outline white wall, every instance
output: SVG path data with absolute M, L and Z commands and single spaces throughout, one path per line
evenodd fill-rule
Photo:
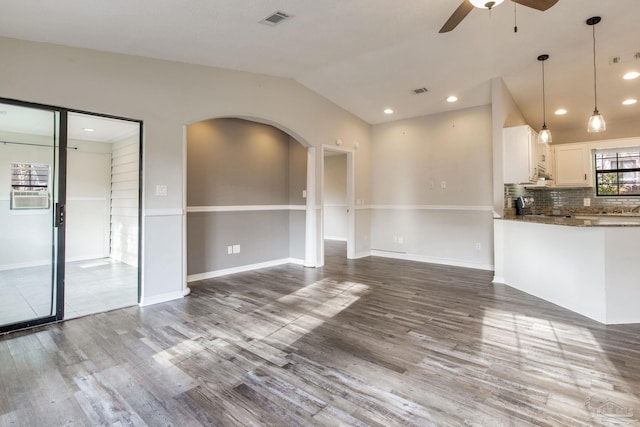
M 347 154 L 341 154 L 339 155 L 325 155 L 324 166 L 324 189 L 323 206 L 324 228 L 324 239 L 347 241 L 348 220 L 347 207 Z
M 110 168 L 111 146 L 107 144 L 75 140 L 70 140 L 67 161 L 66 248 L 66 260 L 71 261 L 100 258 L 109 256 L 109 210 Z M 0 144 L 0 255 L 0 269 L 6 269 L 49 264 L 51 260 L 52 230 L 53 213 L 52 208 L 44 210 L 10 210 L 9 193 L 10 186 L 9 165 L 13 162 L 43 163 L 51 165 L 51 174 L 53 174 L 53 151 L 51 147 L 42 147 L 6 144 Z M 32 135 L 3 133 L 3 140 L 38 143 L 43 137 Z M 50 180 L 50 192 L 53 193 L 53 184 Z
M 378 255 L 489 269 L 493 264 L 492 193 L 492 123 L 490 105 L 373 126 L 372 145 L 372 203 L 371 207 L 372 249 Z
M 184 202 L 183 185 L 183 149 L 184 125 L 214 117 L 241 117 L 272 124 L 288 133 L 306 146 L 319 147 L 340 138 L 346 147 L 352 147 L 357 140 L 359 146 L 356 155 L 356 198 L 370 200 L 369 163 L 370 126 L 346 111 L 292 80 L 166 61 L 1 38 L 0 49 L 3 53 L 3 65 L 0 69 L 0 94 L 5 97 L 142 120 L 144 124 L 143 170 L 144 178 L 143 263 L 143 304 L 181 297 L 184 276 L 182 255 Z M 358 247 L 366 249 L 369 235 L 365 228 L 357 227 L 360 232 L 356 237 Z M 168 185 L 167 197 L 155 196 L 154 189 L 157 184 Z M 320 159 L 316 158 L 316 180 L 319 181 Z M 322 237 L 317 230 L 315 246 L 318 250 Z
M 11 179 L 10 163 L 37 163 L 50 165 L 50 174 L 52 174 L 54 161 L 52 147 L 45 147 L 7 144 L 0 144 L 0 270 L 51 264 L 51 248 L 53 235 L 52 222 L 52 209 L 22 210 L 10 210 Z M 0 141 L 21 142 L 25 143 L 51 145 L 51 138 L 4 132 L 0 132 Z M 50 193 L 52 193 L 51 180 L 50 176 Z
M 76 140 L 68 140 L 68 145 L 77 149 L 67 149 L 67 187 L 66 210 L 66 232 L 65 249 L 66 261 L 74 261 L 109 257 L 109 242 L 110 182 L 111 144 Z

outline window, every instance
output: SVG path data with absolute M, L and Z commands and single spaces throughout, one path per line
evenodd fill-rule
M 50 166 L 46 164 L 20 163 L 11 163 L 11 209 L 49 209 L 49 178 Z
M 596 182 L 597 196 L 640 196 L 640 148 L 623 148 L 625 149 L 597 151 L 595 155 Z

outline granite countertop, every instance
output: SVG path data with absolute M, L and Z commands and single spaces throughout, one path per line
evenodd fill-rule
M 587 213 L 585 214 L 575 214 L 571 216 L 551 215 L 505 215 L 504 217 L 495 219 L 535 223 L 581 227 L 640 227 L 640 216 L 630 215 L 596 215 Z

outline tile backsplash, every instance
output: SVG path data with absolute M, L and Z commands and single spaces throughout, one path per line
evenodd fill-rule
M 531 213 L 560 214 L 567 214 L 575 212 L 621 212 L 628 211 L 640 205 L 640 196 L 634 197 L 627 196 L 623 197 L 599 196 L 595 196 L 595 188 L 566 188 L 548 187 L 534 188 L 530 187 L 526 188 L 522 185 L 505 185 L 505 208 L 511 208 L 515 207 L 514 199 L 518 197 L 533 197 L 534 201 L 531 209 Z M 590 199 L 590 207 L 584 207 L 584 201 L 586 198 Z

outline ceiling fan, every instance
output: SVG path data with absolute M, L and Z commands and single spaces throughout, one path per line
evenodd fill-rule
M 491 9 L 504 1 L 505 0 L 486 1 L 488 0 L 464 0 L 448 19 L 438 33 L 445 33 L 453 30 L 474 8 Z M 556 4 L 558 0 L 511 0 L 515 3 L 535 9 L 540 11 L 544 11 Z

